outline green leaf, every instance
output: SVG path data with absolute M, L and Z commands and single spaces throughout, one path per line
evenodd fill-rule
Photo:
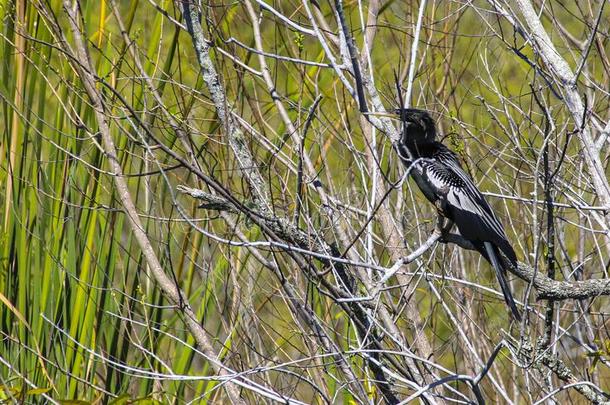
M 125 393 L 126 394 L 123 394 L 113 400 L 109 402 L 109 405 L 121 405 L 126 404 L 130 402 L 131 397 L 129 394 Z
M 31 389 L 26 392 L 27 395 L 40 395 L 48 392 L 52 389 L 50 387 L 48 388 L 39 388 Z

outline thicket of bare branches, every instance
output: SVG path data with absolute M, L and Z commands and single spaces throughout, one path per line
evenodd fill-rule
M 122 232 L 108 240 L 91 230 L 98 243 L 116 245 L 117 272 L 107 280 L 83 280 L 77 271 L 65 283 L 87 283 L 125 295 L 102 304 L 95 325 L 112 324 L 105 339 L 78 339 L 61 318 L 43 309 L 31 317 L 43 316 L 42 329 L 57 335 L 86 356 L 97 371 L 77 383 L 114 397 L 129 385 L 152 377 L 155 396 L 163 401 L 210 400 L 239 403 L 278 402 L 296 403 L 375 402 L 474 403 L 608 402 L 610 341 L 608 326 L 610 279 L 609 93 L 610 69 L 606 2 L 512 1 L 331 1 L 150 2 L 136 7 L 110 0 L 100 6 L 77 1 L 31 2 L 22 15 L 19 1 L 8 11 L 18 39 L 3 36 L 32 69 L 43 65 L 46 85 L 70 90 L 47 91 L 48 102 L 66 114 L 60 123 L 47 111 L 32 114 L 34 102 L 2 97 L 25 126 L 50 128 L 74 139 L 75 146 L 66 146 L 41 130 L 32 132 L 56 155 L 51 167 L 66 159 L 94 176 L 101 190 L 78 204 L 78 213 L 95 206 L 108 222 L 121 221 Z M 403 168 L 393 148 L 402 128 L 388 113 L 400 104 L 432 110 L 445 143 L 457 152 L 500 218 L 521 262 L 511 276 L 511 287 L 525 317 L 516 324 L 505 307 L 490 266 L 453 229 L 443 229 L 436 212 L 410 179 L 418 167 Z M 2 151 L 8 180 L 18 157 L 9 141 Z M 115 358 L 109 335 L 125 330 L 122 354 Z M 8 212 L 19 212 L 10 183 L 3 188 Z M 16 365 L 3 378 L 28 373 Z M 92 32 L 100 12 L 105 28 Z M 64 194 L 54 191 L 57 200 L 70 201 Z M 66 184 L 70 190 L 80 190 L 78 182 Z M 18 344 L 4 331 L 9 346 Z M 27 187 L 44 190 L 36 181 Z

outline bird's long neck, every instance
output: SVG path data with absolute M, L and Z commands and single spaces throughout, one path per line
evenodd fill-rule
M 410 142 L 409 141 L 402 143 L 409 151 L 414 158 L 429 158 L 433 157 L 434 153 L 443 145 L 438 142 L 434 141 L 420 140 L 422 141 Z

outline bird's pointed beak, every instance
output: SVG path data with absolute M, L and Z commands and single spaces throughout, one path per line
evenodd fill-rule
M 367 112 L 362 114 L 369 116 L 384 117 L 397 120 L 400 120 L 400 116 L 394 113 L 382 112 Z

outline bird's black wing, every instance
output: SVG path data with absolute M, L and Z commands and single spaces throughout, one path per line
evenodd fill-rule
M 439 198 L 443 199 L 446 206 L 447 213 L 459 229 L 461 235 L 473 242 L 490 242 L 495 245 L 505 254 L 512 264 L 516 264 L 516 256 L 509 242 L 502 225 L 483 196 L 470 177 L 462 168 L 455 154 L 439 143 L 439 147 L 433 158 L 424 162 L 423 171 L 429 183 L 435 190 Z

